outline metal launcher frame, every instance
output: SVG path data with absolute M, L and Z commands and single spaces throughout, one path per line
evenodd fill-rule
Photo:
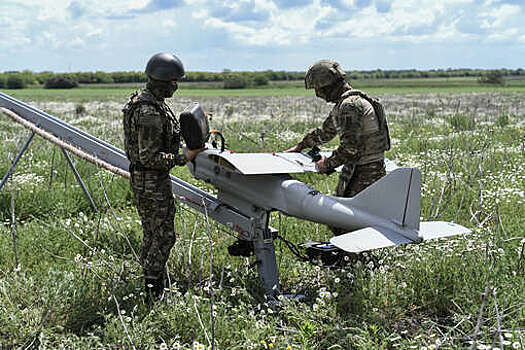
M 69 156 L 67 151 L 123 177 L 129 178 L 129 162 L 124 151 L 81 130 L 51 115 L 0 92 L 0 111 L 31 130 L 29 137 L 12 162 L 10 167 L 0 183 L 0 191 L 21 157 L 31 142 L 35 134 L 39 135 L 60 147 L 93 209 L 97 210 L 96 206 Z M 273 240 L 277 234 L 277 230 L 269 226 L 270 212 L 254 206 L 248 202 L 238 203 L 235 208 L 224 204 L 216 197 L 171 175 L 172 190 L 177 199 L 188 206 L 206 215 L 236 232 L 239 238 L 245 240 L 253 242 L 260 280 L 268 296 L 275 296 L 281 293 L 281 288 Z

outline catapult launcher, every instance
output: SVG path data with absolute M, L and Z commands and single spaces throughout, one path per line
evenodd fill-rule
M 324 194 L 291 177 L 293 173 L 316 172 L 312 154 L 298 153 L 237 153 L 224 149 L 224 138 L 221 147 L 211 147 L 197 155 L 194 161 L 188 163 L 189 170 L 193 176 L 217 187 L 219 195 L 215 196 L 171 175 L 173 195 L 185 205 L 209 217 L 232 230 L 241 242 L 248 242 L 256 258 L 259 276 L 267 295 L 272 296 L 282 293 L 276 259 L 274 241 L 278 236 L 277 230 L 269 226 L 270 215 L 273 211 L 315 222 L 348 229 L 348 233 L 331 239 L 328 249 L 355 253 L 407 243 L 420 243 L 426 240 L 468 233 L 469 229 L 453 223 L 438 221 L 420 222 L 421 172 L 414 168 L 398 168 L 387 161 L 389 174 L 352 198 L 342 198 Z M 36 133 L 61 147 L 80 184 L 92 206 L 97 209 L 68 155 L 68 151 L 123 177 L 129 178 L 129 164 L 124 151 L 85 132 L 57 118 L 0 92 L 0 111 L 31 130 L 30 135 L 0 183 L 1 189 Z M 191 104 L 180 115 L 184 139 L 191 149 L 199 148 L 208 139 L 210 132 L 206 116 L 198 104 Z M 185 129 L 190 131 L 184 136 Z

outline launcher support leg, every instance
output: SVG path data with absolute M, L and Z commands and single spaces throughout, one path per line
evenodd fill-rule
M 15 167 L 22 155 L 25 151 L 29 145 L 32 139 L 35 134 L 34 130 L 30 135 L 28 139 L 18 154 L 13 161 L 11 166 L 10 168 L 5 175 L 0 183 L 0 192 L 8 178 L 12 173 Z
M 259 276 L 261 282 L 265 290 L 265 294 L 270 298 L 274 298 L 281 293 L 281 286 L 279 280 L 279 274 L 276 260 L 275 249 L 273 241 L 275 230 L 268 226 L 269 213 L 265 213 L 262 217 L 258 219 L 258 223 L 255 232 L 255 236 L 253 241 L 255 254 L 257 261 Z
M 95 212 L 98 212 L 98 210 L 84 183 L 79 174 L 71 159 L 68 154 L 64 148 L 61 148 L 62 151 L 68 163 L 72 169 L 76 178 L 82 189 L 84 193 L 91 205 Z

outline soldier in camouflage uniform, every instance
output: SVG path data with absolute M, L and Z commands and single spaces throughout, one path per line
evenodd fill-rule
M 301 150 L 326 143 L 338 135 L 340 139 L 340 145 L 328 158 L 324 157 L 315 163 L 319 173 L 331 173 L 335 168 L 344 165 L 334 195 L 341 197 L 352 197 L 385 175 L 384 152 L 390 149 L 390 140 L 386 117 L 382 106 L 379 101 L 358 90 L 353 89 L 344 79 L 345 73 L 337 62 L 326 60 L 322 60 L 311 66 L 305 75 L 305 85 L 307 89 L 314 88 L 316 96 L 335 104 L 327 118 L 320 127 L 307 134 L 298 144 L 286 151 L 289 152 L 300 152 Z M 336 236 L 345 233 L 343 229 L 330 227 Z
M 179 154 L 180 140 L 180 131 L 179 124 L 174 114 L 165 102 L 165 98 L 171 97 L 178 87 L 177 81 L 184 76 L 184 69 L 180 60 L 174 55 L 167 53 L 161 53 L 153 56 L 148 62 L 146 69 L 148 80 L 146 88 L 131 95 L 123 110 L 124 143 L 127 157 L 130 162 L 130 182 L 136 206 L 142 223 L 143 233 L 142 256 L 141 256 L 147 294 L 158 298 L 162 295 L 166 277 L 165 266 L 176 239 L 174 225 L 175 206 L 169 173 L 172 167 L 185 165 L 187 159 L 192 160 L 200 150 L 186 151 L 186 156 Z

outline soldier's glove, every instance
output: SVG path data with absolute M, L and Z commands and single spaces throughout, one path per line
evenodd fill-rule
M 311 148 L 311 150 L 307 152 L 307 155 L 311 156 L 312 162 L 316 162 L 320 160 L 323 157 L 320 155 L 320 151 L 319 147 L 315 146 Z

